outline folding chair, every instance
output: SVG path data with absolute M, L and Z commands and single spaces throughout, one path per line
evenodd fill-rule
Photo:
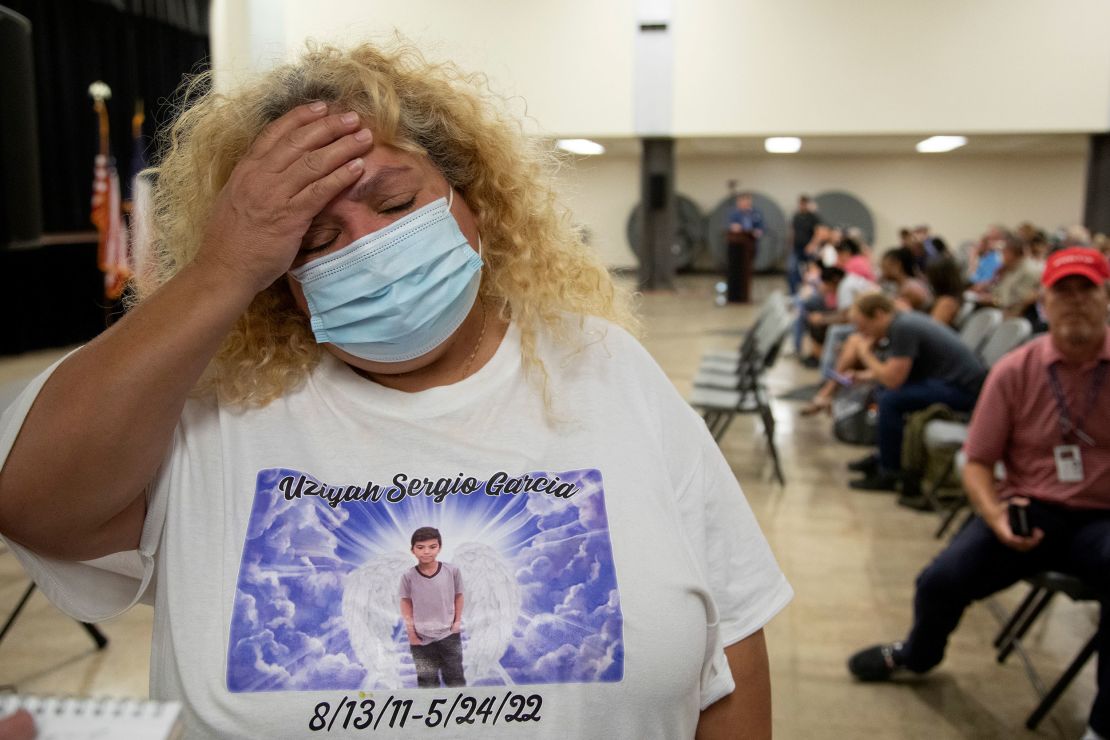
M 1026 342 L 1032 334 L 1032 327 L 1029 321 L 1024 318 L 1010 318 L 998 323 L 982 345 L 977 354 L 987 368 L 993 367 L 1004 355 Z
M 959 332 L 960 339 L 968 348 L 977 353 L 981 348 L 995 328 L 1002 322 L 1003 315 L 1000 310 L 993 308 L 984 308 L 973 312 L 966 320 Z
M 784 306 L 773 307 L 763 316 L 747 335 L 736 360 L 724 361 L 717 359 L 703 360 L 694 379 L 695 387 L 711 388 L 734 391 L 744 387 L 751 388 L 753 377 L 760 375 L 775 361 L 779 349 L 776 345 L 784 327 L 788 330 L 792 319 Z
M 969 301 L 964 301 L 961 305 L 953 324 L 958 330 L 961 330 L 966 322 L 975 311 L 977 307 L 976 303 Z
M 1030 591 L 999 632 L 994 641 L 994 647 L 998 648 L 997 662 L 1003 663 L 1012 652 L 1017 651 L 1022 657 L 1026 672 L 1041 700 L 1025 722 L 1027 729 L 1034 730 L 1096 651 L 1095 635 L 1089 639 L 1052 687 L 1046 691 L 1039 676 L 1022 649 L 1021 640 L 1056 595 L 1062 592 L 1073 601 L 1098 601 L 1101 597 L 1096 590 L 1075 576 L 1052 571 L 1045 571 L 1026 579 L 1030 586 Z
M 737 414 L 757 413 L 760 417 L 773 463 L 775 476 L 781 485 L 786 485 L 774 439 L 775 422 L 762 381 L 763 374 L 774 363 L 789 332 L 792 318 L 787 312 L 765 317 L 754 336 L 749 353 L 741 360 L 739 371 L 734 374 L 721 373 L 715 380 L 720 382 L 716 387 L 696 384 L 689 400 L 692 406 L 700 410 L 715 440 L 720 440 Z
M 786 296 L 782 290 L 775 290 L 765 299 L 758 312 L 754 323 L 746 332 L 738 350 L 719 350 L 704 352 L 701 358 L 701 365 L 709 369 L 718 369 L 725 372 L 738 372 L 740 361 L 750 349 L 750 344 L 763 321 L 769 316 L 789 312 Z

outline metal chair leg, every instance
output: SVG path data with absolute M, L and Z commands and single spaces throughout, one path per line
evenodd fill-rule
M 1025 725 L 1030 730 L 1034 730 L 1066 689 L 1096 651 L 1097 632 L 1088 642 L 1030 715 L 1027 719 Z M 1106 659 L 1106 655 L 1101 659 Z
M 736 415 L 735 413 L 729 413 L 722 416 L 721 422 L 718 428 L 714 434 L 714 439 L 719 442 L 722 438 L 734 419 Z
M 1016 643 L 1021 640 L 1039 616 L 1051 601 L 1057 592 L 1047 589 L 1038 599 L 1036 603 L 1028 610 L 1024 618 L 1000 646 L 997 658 L 998 663 L 1003 663 L 1014 649 Z
M 1040 595 L 1043 589 L 1036 587 L 1032 587 L 1029 591 L 1026 596 L 997 635 L 992 643 L 995 648 L 1000 648 L 1008 639 L 1011 634 L 1024 617 L 1027 611 L 1033 603 L 1036 598 Z
M 94 641 L 97 650 L 102 650 L 108 645 L 108 638 L 93 624 L 81 622 L 80 623 Z
M 719 440 L 721 432 L 720 427 L 726 420 L 727 413 L 717 410 L 705 410 L 703 417 L 714 440 Z
M 934 535 L 934 539 L 941 539 L 946 533 L 952 525 L 961 510 L 967 505 L 965 501 L 961 501 L 954 504 L 948 511 Z
M 951 472 L 955 464 L 955 456 L 953 456 L 943 472 L 930 486 L 922 488 L 922 492 L 934 512 L 935 511 L 939 512 L 943 510 L 939 500 L 938 493 L 942 484 L 947 478 Z
M 0 641 L 1 643 L 26 605 L 36 588 L 36 584 L 32 582 L 28 586 L 15 608 L 6 621 L 0 631 Z M 93 640 L 97 650 L 102 650 L 108 645 L 108 638 L 94 625 L 89 623 L 79 622 Z
M 12 612 L 0 630 L 0 643 L 2 641 L 27 603 L 37 586 L 32 582 L 28 587 Z
M 781 486 L 785 487 L 785 479 L 782 470 L 781 463 L 774 438 L 775 421 L 770 408 L 766 403 L 762 403 L 760 409 L 761 420 L 763 424 L 766 439 L 772 460 L 774 473 L 777 480 Z

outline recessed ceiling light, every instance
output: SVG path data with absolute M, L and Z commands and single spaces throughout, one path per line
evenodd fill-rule
M 796 137 L 770 137 L 765 140 L 765 150 L 770 153 L 781 153 L 786 154 L 797 153 L 801 147 L 801 139 Z
M 563 150 L 574 154 L 583 155 L 599 155 L 605 152 L 604 146 L 591 140 L 585 139 L 560 139 L 556 141 L 556 147 Z
M 951 151 L 966 145 L 967 141 L 966 137 L 960 136 L 933 136 L 916 144 L 916 150 L 920 153 L 939 153 Z

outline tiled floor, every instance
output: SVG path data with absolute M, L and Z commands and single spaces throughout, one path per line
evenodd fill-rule
M 797 594 L 794 603 L 767 628 L 772 671 L 776 736 L 783 738 L 1079 738 L 1095 692 L 1092 661 L 1034 734 L 1025 730 L 1022 722 L 1037 700 L 1017 657 L 999 667 L 989 646 L 998 623 L 986 605 L 973 606 L 954 635 L 946 662 L 928 677 L 892 685 L 859 685 L 845 671 L 846 656 L 863 645 L 901 637 L 909 621 L 914 576 L 942 546 L 932 538 L 936 516 L 901 509 L 890 495 L 850 491 L 843 463 L 861 452 L 832 440 L 828 421 L 797 417 L 798 401 L 774 401 L 778 442 L 788 482 L 784 489 L 772 483 L 760 429 L 752 418 L 740 418 L 721 444 Z M 112 644 L 99 654 L 83 631 L 36 594 L 0 647 L 0 684 L 13 684 L 28 692 L 142 696 L 146 692 L 151 614 L 144 606 L 102 626 Z M 647 346 L 683 394 L 687 394 L 702 350 L 733 346 L 754 312 L 752 307 L 714 307 L 712 279 L 684 278 L 677 293 L 649 294 L 642 299 Z M 1048 680 L 1054 680 L 1094 629 L 1095 609 L 1060 598 L 1026 640 L 1030 658 Z M 27 582 L 10 554 L 0 555 L 0 616 L 6 615 L 22 594 Z M 788 358 L 779 361 L 768 380 L 774 394 L 817 381 L 817 376 Z M 61 353 L 51 352 L 0 361 L 0 383 L 47 364 Z M 1019 586 L 995 600 L 1005 608 L 1014 606 L 1023 592 Z M 757 297 L 778 286 L 779 280 L 764 277 L 757 285 Z

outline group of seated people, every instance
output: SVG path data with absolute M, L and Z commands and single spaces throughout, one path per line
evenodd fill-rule
M 862 337 L 864 365 L 886 389 L 881 393 L 878 472 L 891 473 L 887 434 L 898 435 L 895 415 L 909 409 L 906 397 L 933 389 L 955 408 L 973 409 L 964 451 L 963 486 L 977 515 L 917 577 L 911 628 L 902 641 L 877 644 L 859 651 L 848 660 L 849 671 L 861 681 L 888 681 L 904 674 L 924 673 L 941 663 L 949 637 L 969 605 L 1046 569 L 1077 576 L 1100 596 L 1101 614 L 1094 641 L 1098 653 L 1097 692 L 1083 740 L 1110 739 L 1110 393 L 1106 381 L 1110 371 L 1110 332 L 1106 329 L 1110 301 L 1110 262 L 1094 248 L 1072 247 L 1050 253 L 1043 268 L 1037 304 L 1048 330 L 1003 357 L 990 369 L 980 390 L 956 335 L 923 315 L 892 309 L 892 300 L 879 294 L 860 297 L 849 311 Z M 880 359 L 870 350 L 876 339 L 890 338 L 886 359 Z M 1024 509 L 1025 532 L 1011 526 L 1010 508 Z M 953 354 L 947 361 L 934 357 L 938 352 Z M 996 479 L 997 464 L 1004 466 L 1004 477 Z M 893 395 L 901 400 L 889 405 L 882 400 Z M 918 368 L 928 368 L 932 376 L 917 375 Z
M 1045 233 L 1026 223 L 1012 232 L 993 225 L 970 251 L 965 265 L 939 238 L 929 236 L 928 227 L 902 230 L 903 243 L 881 255 L 878 280 L 868 280 L 857 268 L 849 272 L 848 262 L 861 251 L 849 238 L 841 241 L 838 264 L 810 267 L 809 293 L 800 292 L 795 348 L 802 363 L 822 370 L 823 385 L 800 413 L 807 416 L 831 411 L 834 398 L 845 387 L 867 382 L 876 386 L 878 450 L 849 466 L 864 477 L 849 484 L 861 490 L 902 490 L 901 503 L 918 508 L 922 507 L 919 478 L 901 469 L 903 419 L 906 414 L 941 402 L 956 412 L 970 412 L 988 370 L 974 351 L 963 343 L 955 331 L 970 311 L 982 307 L 1000 308 L 1006 317 L 1026 317 L 1036 332 L 1048 328 L 1039 290 L 1048 251 L 1084 245 L 1077 229 L 1052 246 Z M 808 339 L 812 352 L 804 353 L 804 340 Z
M 925 229 L 904 230 L 904 244 L 882 254 L 877 280 L 847 262 L 864 251 L 845 237 L 835 264 L 816 264 L 809 269 L 809 292 L 798 295 L 798 357 L 812 366 L 821 365 L 828 380 L 803 414 L 826 410 L 839 388 L 864 381 L 875 383 L 877 403 L 877 451 L 848 465 L 864 477 L 849 484 L 856 489 L 916 491 L 920 483 L 901 470 L 903 430 L 907 415 L 937 403 L 971 415 L 961 483 L 977 515 L 917 578 L 912 626 L 903 640 L 865 648 L 849 658 L 848 669 L 860 681 L 883 681 L 932 669 L 941 662 L 948 640 L 967 606 L 1044 569 L 1077 575 L 1104 597 L 1096 639 L 1098 692 L 1083 740 L 1110 739 L 1110 390 L 1106 381 L 1110 371 L 1110 268 L 1105 241 L 1073 228 L 1053 239 L 1026 223 L 1013 231 L 991 226 L 962 262 Z M 957 320 L 979 307 L 999 308 L 1006 316 L 1027 318 L 1037 334 L 988 369 L 955 330 Z M 1016 532 L 1010 525 L 1010 508 L 1023 506 L 1029 530 Z M 802 353 L 802 339 L 809 339 L 813 354 Z M 995 479 L 999 462 L 1006 475 Z

